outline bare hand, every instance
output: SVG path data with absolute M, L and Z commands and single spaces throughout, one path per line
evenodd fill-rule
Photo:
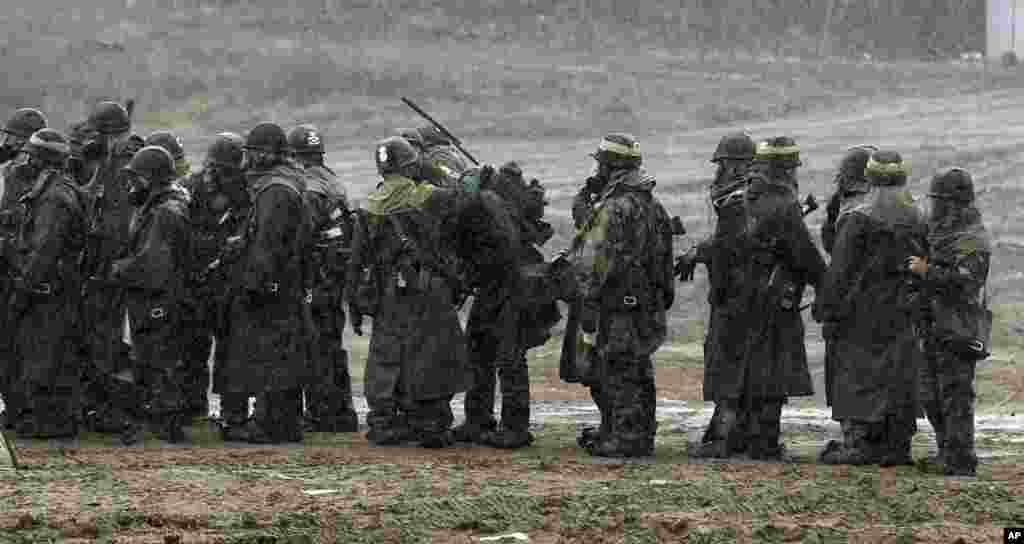
M 910 256 L 907 261 L 909 271 L 923 277 L 927 272 L 929 268 L 927 257 Z

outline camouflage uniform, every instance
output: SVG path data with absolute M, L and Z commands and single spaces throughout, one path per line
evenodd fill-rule
M 652 355 L 664 343 L 667 333 L 666 312 L 674 297 L 674 283 L 672 275 L 672 232 L 668 215 L 652 192 L 656 180 L 640 170 L 639 146 L 630 135 L 610 134 L 603 140 L 596 157 L 599 167 L 598 178 L 607 181 L 588 220 L 579 234 L 574 258 L 582 303 L 581 327 L 585 334 L 596 334 L 596 361 L 585 381 L 601 413 L 602 429 L 591 441 L 580 440 L 594 456 L 639 456 L 652 454 L 656 430 L 654 369 Z
M 126 247 L 125 256 L 112 262 L 110 279 L 124 290 L 128 321 L 136 363 L 134 375 L 137 383 L 144 389 L 147 401 L 144 415 L 153 421 L 161 438 L 174 443 L 183 439 L 182 428 L 188 407 L 185 385 L 187 368 L 183 359 L 185 306 L 188 280 L 192 275 L 191 226 L 188 221 L 188 200 L 185 192 L 170 184 L 173 165 L 170 155 L 159 147 L 145 147 L 128 166 L 134 167 L 149 156 L 161 153 L 166 160 L 167 178 L 162 182 L 154 178 L 146 201 L 135 211 L 130 224 L 131 237 Z
M 910 440 L 916 430 L 918 371 L 921 355 L 913 328 L 919 287 L 910 281 L 905 262 L 909 255 L 919 254 L 926 246 L 926 226 L 906 186 L 906 172 L 901 158 L 894 152 L 878 151 L 871 157 L 866 170 L 873 187 L 863 202 L 839 218 L 835 243 L 825 285 L 816 302 L 815 316 L 823 322 L 823 334 L 835 344 L 835 372 L 830 384 L 833 418 L 843 423 L 843 443 L 832 441 L 821 454 L 821 461 L 831 464 L 904 464 L 910 462 Z
M 530 406 L 529 376 L 526 358 L 527 350 L 542 344 L 548 339 L 548 328 L 560 317 L 554 301 L 530 300 L 539 286 L 533 285 L 544 259 L 535 246 L 545 243 L 551 234 L 541 220 L 543 213 L 543 190 L 537 183 L 528 187 L 517 164 L 508 162 L 493 176 L 487 176 L 481 196 L 482 201 L 490 204 L 491 223 L 499 230 L 507 232 L 515 247 L 481 256 L 479 251 L 467 258 L 479 264 L 472 279 L 476 292 L 467 324 L 470 363 L 474 376 L 473 384 L 465 398 L 466 423 L 455 430 L 456 438 L 461 441 L 478 442 L 498 447 L 515 448 L 526 446 L 533 441 L 529 432 Z M 493 415 L 496 385 L 499 379 L 501 386 L 502 401 L 500 430 Z
M 70 436 L 77 432 L 78 415 L 80 319 L 78 306 L 81 283 L 79 260 L 84 244 L 86 217 L 84 197 L 60 168 L 52 165 L 34 170 L 33 183 L 19 201 L 23 212 L 16 244 L 14 289 L 7 303 L 9 334 L 13 337 L 12 365 L 18 378 L 16 388 L 26 400 L 18 426 L 19 436 L 44 438 Z M 43 133 L 49 132 L 53 141 L 66 150 L 67 146 L 61 135 L 45 129 L 33 136 L 29 146 Z
M 434 126 L 429 125 L 415 129 L 399 129 L 399 135 L 411 143 L 420 153 L 421 170 L 420 177 L 425 181 L 442 188 L 452 188 L 456 186 L 462 174 L 468 170 L 469 166 L 449 139 L 445 136 Z
M 974 203 L 973 181 L 965 171 L 954 169 L 935 176 L 929 196 L 934 200 L 929 236 L 930 251 L 927 270 L 923 277 L 931 309 L 923 337 L 926 357 L 920 373 L 920 399 L 928 419 L 934 428 L 939 452 L 937 460 L 947 475 L 974 475 L 978 461 L 974 449 L 974 383 L 976 364 L 981 355 L 960 351 L 950 340 L 950 334 L 938 325 L 944 315 L 969 305 L 986 304 L 981 294 L 987 280 L 991 253 L 991 240 Z
M 255 442 L 302 441 L 301 414 L 301 389 L 310 379 L 309 361 L 311 344 L 315 335 L 310 316 L 311 276 L 310 258 L 312 223 L 303 200 L 304 184 L 301 172 L 285 163 L 278 163 L 246 171 L 253 209 L 248 220 L 242 256 L 235 271 L 235 295 L 231 305 L 227 355 L 224 366 L 225 394 L 243 396 L 262 395 L 257 401 L 256 414 L 245 440 Z

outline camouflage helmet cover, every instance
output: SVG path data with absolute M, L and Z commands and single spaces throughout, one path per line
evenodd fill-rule
M 873 153 L 867 162 L 865 169 L 865 174 L 867 178 L 877 185 L 901 185 L 905 183 L 910 171 L 910 167 L 902 158 L 898 152 L 885 150 L 880 150 Z
M 638 166 L 642 161 L 642 155 L 638 141 L 631 134 L 621 133 L 612 133 L 605 136 L 601 141 L 596 152 L 590 155 L 600 163 L 606 163 L 613 167 L 623 167 Z
M 780 136 L 761 141 L 757 146 L 755 152 L 755 158 L 762 161 L 769 161 L 781 163 L 787 166 L 798 166 L 803 165 L 799 157 L 800 148 L 792 137 L 784 136 Z

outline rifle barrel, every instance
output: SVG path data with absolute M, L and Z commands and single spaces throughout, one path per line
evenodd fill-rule
M 451 140 L 454 146 L 470 160 L 474 165 L 479 166 L 479 161 L 463 147 L 461 142 L 458 138 L 432 117 L 406 97 L 400 97 L 404 103 L 429 122 Z

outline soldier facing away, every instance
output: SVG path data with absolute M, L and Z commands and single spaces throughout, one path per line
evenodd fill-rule
M 24 210 L 15 249 L 14 285 L 6 306 L 8 332 L 12 337 L 12 366 L 16 371 L 16 388 L 26 401 L 17 423 L 18 436 L 37 438 L 71 437 L 77 433 L 78 414 L 76 410 L 79 390 L 80 364 L 78 349 L 81 335 L 78 306 L 82 280 L 79 267 L 86 225 L 85 198 L 63 170 L 69 151 L 66 138 L 52 129 L 44 129 L 32 134 L 24 147 L 28 160 L 23 166 L 33 183 L 19 201 Z
M 585 430 L 578 442 L 593 455 L 607 457 L 653 456 L 656 429 L 653 355 L 667 337 L 666 311 L 671 305 L 675 295 L 672 262 L 672 233 L 669 216 L 653 193 L 656 180 L 641 170 L 642 156 L 637 141 L 628 134 L 608 134 L 592 156 L 597 161 L 597 173 L 586 183 L 590 198 L 578 208 L 592 207 L 578 236 L 574 259 L 582 307 L 580 326 L 585 335 L 595 336 L 596 359 L 585 381 L 601 413 L 601 428 Z
M 188 202 L 184 192 L 173 186 L 175 174 L 173 159 L 161 146 L 147 146 L 137 152 L 126 167 L 122 179 L 129 188 L 127 196 L 136 208 L 130 227 L 131 236 L 123 256 L 112 263 L 109 279 L 123 290 L 135 360 L 134 376 L 137 384 L 145 390 L 146 408 L 135 416 L 147 418 L 160 439 L 170 442 L 181 442 L 185 437 L 182 429 L 188 408 L 185 386 L 186 380 L 183 356 L 183 331 L 188 280 L 192 275 L 191 227 L 188 222 Z
M 923 279 L 929 312 L 923 336 L 926 357 L 920 373 L 920 399 L 928 419 L 935 431 L 938 453 L 930 468 L 936 468 L 948 475 L 975 476 L 978 461 L 974 448 L 974 380 L 977 361 L 986 356 L 987 345 L 971 346 L 957 341 L 957 332 L 949 326 L 955 315 L 976 315 L 978 309 L 984 309 L 988 299 L 983 294 L 988 275 L 991 255 L 991 241 L 975 203 L 974 184 L 969 172 L 954 168 L 933 176 L 928 196 L 931 202 L 929 215 L 929 255 L 913 255 L 908 264 L 910 271 Z
M 316 333 L 310 314 L 312 278 L 310 258 L 312 225 L 303 197 L 305 188 L 301 173 L 287 161 L 287 137 L 281 127 L 272 123 L 264 123 L 252 128 L 246 139 L 249 167 L 246 173 L 252 204 L 239 261 L 234 271 L 235 295 L 231 305 L 227 355 L 224 362 L 225 393 L 242 398 L 258 394 L 255 416 L 243 426 L 230 423 L 224 435 L 228 439 L 260 443 L 300 442 L 303 438 L 301 422 L 301 391 L 310 378 L 309 355 Z
M 815 318 L 823 322 L 823 335 L 836 345 L 835 371 L 830 384 L 833 418 L 842 424 L 843 441 L 831 441 L 819 457 L 826 464 L 867 464 L 896 465 L 910 463 L 911 438 L 916 430 L 918 371 L 921 356 L 914 330 L 920 286 L 912 281 L 906 263 L 908 256 L 921 254 L 927 248 L 926 224 L 906 187 L 908 169 L 898 153 L 882 150 L 873 154 L 866 167 L 866 175 L 873 185 L 863 202 L 839 217 L 835 243 L 824 289 L 816 300 Z
M 351 242 L 350 212 L 345 190 L 337 176 L 324 162 L 325 148 L 324 135 L 313 125 L 302 125 L 292 129 L 288 135 L 289 145 L 299 165 L 303 168 L 306 184 L 305 201 L 312 217 L 315 245 L 312 254 L 313 292 L 311 312 L 318 331 L 317 343 L 313 350 L 313 374 L 316 379 L 307 387 L 305 396 L 310 429 L 317 432 L 356 432 L 358 428 L 358 417 L 353 405 L 348 353 L 343 346 L 343 335 L 346 322 L 343 299 L 348 252 Z
M 421 177 L 427 182 L 441 187 L 452 188 L 456 186 L 462 174 L 468 170 L 468 165 L 448 138 L 438 129 L 430 124 L 414 129 L 398 129 L 398 135 L 404 138 L 416 148 L 420 155 L 421 167 Z

